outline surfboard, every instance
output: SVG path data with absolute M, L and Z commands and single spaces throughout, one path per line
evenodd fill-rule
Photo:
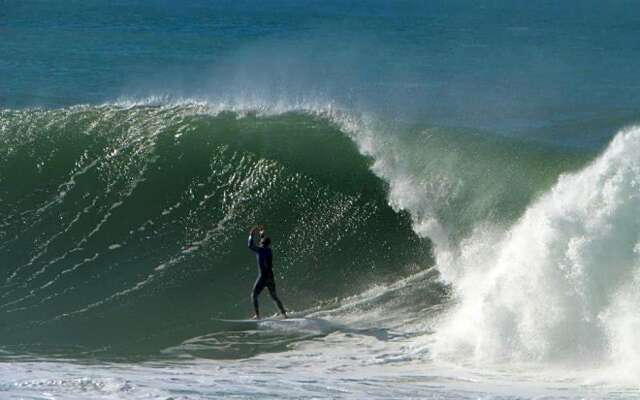
M 250 319 L 228 319 L 212 318 L 212 320 L 221 322 L 230 323 L 245 323 L 249 324 L 253 323 L 254 324 L 262 322 L 272 322 L 293 323 L 299 323 L 307 320 L 304 318 L 286 318 L 288 319 L 280 318 L 272 318 Z

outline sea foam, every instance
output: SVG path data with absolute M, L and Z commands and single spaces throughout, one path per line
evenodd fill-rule
M 473 360 L 477 362 L 522 361 L 558 362 L 592 366 L 627 366 L 638 372 L 640 356 L 640 340 L 635 333 L 640 329 L 639 309 L 640 257 L 640 128 L 632 127 L 619 133 L 600 157 L 580 171 L 562 175 L 554 187 L 531 204 L 521 218 L 506 231 L 486 226 L 477 228 L 472 235 L 461 243 L 455 254 L 441 255 L 439 259 L 442 276 L 453 285 L 458 304 L 442 322 L 437 332 L 434 350 L 436 357 Z

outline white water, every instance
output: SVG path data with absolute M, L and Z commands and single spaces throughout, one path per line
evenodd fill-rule
M 439 268 L 444 278 L 453 285 L 458 305 L 448 313 L 437 329 L 434 350 L 436 358 L 481 364 L 488 363 L 535 362 L 586 368 L 601 368 L 615 380 L 636 381 L 640 370 L 640 256 L 640 128 L 634 127 L 619 133 L 602 155 L 581 171 L 562 176 L 554 187 L 529 206 L 524 215 L 509 229 L 480 227 L 454 251 L 444 251 L 438 256 Z
M 0 364 L 0 399 L 142 399 L 185 400 L 226 398 L 241 399 L 271 398 L 276 399 L 385 399 L 396 398 L 419 399 L 576 399 L 637 399 L 637 392 L 632 388 L 612 387 L 597 381 L 584 385 L 581 381 L 565 376 L 558 378 L 543 370 L 521 372 L 513 369 L 491 372 L 478 368 L 464 368 L 450 364 L 431 363 L 427 360 L 407 355 L 414 343 L 411 338 L 381 340 L 371 336 L 336 332 L 321 339 L 297 343 L 287 352 L 267 354 L 244 360 L 175 359 L 141 363 L 111 363 L 83 364 L 76 362 L 38 360 Z

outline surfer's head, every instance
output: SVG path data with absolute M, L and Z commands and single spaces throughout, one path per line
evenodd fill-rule
M 260 241 L 260 245 L 263 247 L 269 247 L 271 243 L 271 239 L 268 237 L 263 237 Z

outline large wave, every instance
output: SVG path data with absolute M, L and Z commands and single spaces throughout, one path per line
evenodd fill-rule
M 428 263 L 428 244 L 413 235 L 407 215 L 395 213 L 387 204 L 384 184 L 369 171 L 369 162 L 326 113 L 301 110 L 275 113 L 226 111 L 195 103 L 169 106 L 129 105 L 82 106 L 53 110 L 6 110 L 1 113 L 0 166 L 2 289 L 0 296 L 0 334 L 5 348 L 27 351 L 97 351 L 135 353 L 154 351 L 188 338 L 217 329 L 211 317 L 245 318 L 250 314 L 249 291 L 255 275 L 255 263 L 245 247 L 247 228 L 257 222 L 268 225 L 277 254 L 276 269 L 282 298 L 289 307 L 299 310 L 363 290 L 373 282 L 392 281 L 405 274 L 416 261 Z
M 426 269 L 435 264 L 443 280 L 452 286 L 453 304 L 436 327 L 435 357 L 471 360 L 585 360 L 616 359 L 632 339 L 635 271 L 636 225 L 633 221 L 636 132 L 621 133 L 604 155 L 585 168 L 592 155 L 469 130 L 406 125 L 343 112 L 329 104 L 262 107 L 186 102 L 179 104 L 127 104 L 73 107 L 55 110 L 7 110 L 2 112 L 0 179 L 3 290 L 0 299 L 2 343 L 13 350 L 46 352 L 66 350 L 130 354 L 152 352 L 219 329 L 210 317 L 243 318 L 250 312 L 247 292 L 256 271 L 244 246 L 246 228 L 256 222 L 267 223 L 274 237 L 282 297 L 296 309 L 329 310 L 324 305 L 354 303 L 340 309 L 359 314 L 361 319 L 393 318 L 395 328 L 422 313 L 425 319 L 435 319 L 427 305 L 449 303 L 447 290 L 433 289 L 434 275 Z M 415 284 L 424 277 L 430 285 Z

